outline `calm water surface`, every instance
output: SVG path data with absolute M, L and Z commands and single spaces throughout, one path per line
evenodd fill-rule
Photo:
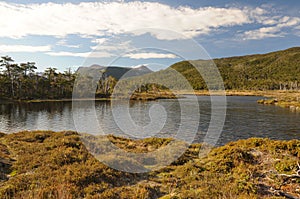
M 267 137 L 273 139 L 282 139 L 286 140 L 295 139 L 300 139 L 300 114 L 280 107 L 261 105 L 255 102 L 262 97 L 245 97 L 229 96 L 227 99 L 227 111 L 225 124 L 221 135 L 218 141 L 218 145 L 222 145 L 230 141 L 252 137 Z M 73 119 L 73 115 L 72 102 L 58 102 L 36 103 L 15 103 L 15 104 L 0 102 L 0 132 L 10 133 L 25 130 L 51 130 L 55 131 L 70 130 L 76 130 Z M 143 126 L 151 123 L 149 112 L 151 105 L 159 105 L 164 107 L 167 118 L 165 124 L 156 136 L 169 137 L 174 136 L 180 127 L 181 119 L 181 110 L 178 100 L 159 100 L 157 101 L 149 101 L 145 102 L 137 101 L 129 103 L 129 111 L 133 121 L 138 125 Z M 96 118 L 101 127 L 100 131 L 108 134 L 125 135 L 115 122 L 112 114 L 110 102 L 95 102 Z M 198 133 L 194 142 L 201 142 L 207 130 L 211 114 L 210 104 L 210 96 L 199 96 L 198 98 L 200 109 L 200 119 L 198 127 Z M 83 104 L 80 108 L 75 110 L 77 116 L 81 123 L 75 126 L 81 125 L 88 133 L 90 128 L 95 130 L 95 125 L 92 125 L 90 115 L 94 112 L 90 106 Z M 181 105 L 183 104 L 185 108 L 185 112 L 189 114 L 190 122 L 194 124 L 193 118 L 197 118 L 193 109 L 194 105 L 187 95 L 187 98 L 179 99 Z M 118 107 L 127 106 L 127 103 L 119 103 Z

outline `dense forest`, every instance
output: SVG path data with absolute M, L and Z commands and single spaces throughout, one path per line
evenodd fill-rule
M 16 64 L 12 58 L 8 56 L 3 56 L 5 57 L 1 57 L 0 64 L 1 68 L 0 79 L 0 98 L 19 99 L 30 99 L 49 98 L 49 99 L 70 97 L 72 93 L 72 87 L 74 82 L 75 76 L 70 69 L 63 73 L 57 72 L 57 69 L 49 67 L 42 73 L 38 73 L 34 71 L 37 69 L 34 62 L 31 62 Z
M 16 64 L 12 58 L 8 56 L 3 56 L 0 61 L 1 70 L 0 75 L 0 98 L 9 99 L 55 99 L 72 98 L 73 86 L 80 83 L 78 97 L 90 96 L 91 94 L 97 97 L 110 97 L 119 78 L 113 76 L 114 73 L 119 74 L 116 68 L 103 67 L 97 70 L 91 66 L 91 72 L 78 74 L 71 71 L 70 69 L 63 72 L 58 72 L 56 68 L 49 67 L 43 72 L 34 72 L 37 68 L 34 62 Z M 223 80 L 225 89 L 230 90 L 300 90 L 300 47 L 296 47 L 285 50 L 265 54 L 215 59 L 213 60 L 219 71 Z M 194 90 L 200 90 L 207 89 L 207 82 L 204 81 L 204 76 L 209 75 L 209 81 L 214 82 L 214 71 L 211 66 L 214 62 L 207 60 L 198 60 L 194 61 L 184 61 L 176 63 L 164 70 L 156 72 L 146 72 L 147 74 L 131 77 L 126 78 L 120 82 L 119 91 L 136 89 L 137 92 L 145 92 L 159 90 L 167 88 L 178 90 L 186 90 L 188 82 Z M 214 85 L 210 84 L 210 89 L 218 89 L 222 88 L 221 82 L 216 82 Z M 178 81 L 178 72 L 182 75 L 186 82 Z M 93 90 L 89 87 L 92 79 L 95 86 Z M 200 75 L 196 67 L 200 67 L 202 71 Z M 98 79 L 94 79 L 95 75 Z

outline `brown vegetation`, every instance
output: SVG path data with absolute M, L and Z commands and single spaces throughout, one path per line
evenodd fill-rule
M 144 174 L 132 174 L 111 169 L 94 158 L 86 149 L 77 133 L 73 132 L 58 132 L 42 131 L 24 132 L 6 135 L 1 134 L 0 141 L 0 163 L 1 167 L 0 198 L 165 198 L 285 198 L 300 197 L 300 180 L 297 162 L 300 157 L 300 140 L 282 141 L 277 141 L 266 139 L 253 138 L 230 143 L 224 146 L 215 148 L 205 157 L 199 158 L 198 154 L 201 144 L 195 144 L 190 146 L 183 156 L 172 164 L 160 170 Z M 138 153 L 156 149 L 169 143 L 170 139 L 149 138 L 145 140 L 130 140 L 113 136 L 108 136 L 112 143 L 121 148 Z

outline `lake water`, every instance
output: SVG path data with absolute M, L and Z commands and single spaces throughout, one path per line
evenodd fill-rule
M 78 130 L 79 132 L 100 131 L 107 134 L 125 135 L 122 127 L 119 127 L 115 121 L 119 114 L 113 115 L 112 110 L 112 106 L 110 102 L 97 101 L 92 108 L 90 103 L 83 103 L 75 111 L 72 106 L 72 102 L 56 102 L 34 103 L 10 103 L 0 102 L 0 132 L 11 133 L 23 130 L 51 130 L 55 131 L 70 130 Z M 222 133 L 218 140 L 218 145 L 222 145 L 231 141 L 253 137 L 267 137 L 273 139 L 280 139 L 285 140 L 296 139 L 300 139 L 300 114 L 281 107 L 262 105 L 255 102 L 262 97 L 248 97 L 229 96 L 227 99 L 227 111 L 226 118 Z M 147 126 L 148 136 L 154 136 L 167 137 L 173 137 L 182 125 L 181 108 L 183 104 L 185 108 L 185 113 L 190 119 L 184 121 L 186 126 L 192 126 L 198 123 L 197 132 L 194 142 L 201 142 L 205 136 L 209 125 L 211 114 L 211 104 L 209 96 L 201 96 L 197 97 L 200 109 L 200 120 L 198 120 L 199 114 L 195 113 L 194 103 L 192 104 L 189 95 L 188 97 L 177 100 L 138 101 L 130 102 L 129 104 L 118 102 L 116 107 L 120 108 L 128 106 L 130 115 L 135 124 L 142 126 Z M 154 112 L 155 118 L 151 118 L 149 111 L 154 104 L 164 108 L 164 112 Z M 125 127 L 128 126 L 127 121 L 117 118 Z M 76 126 L 74 123 L 73 115 L 76 115 Z M 153 120 L 155 125 L 151 127 L 151 119 Z M 100 125 L 101 129 L 95 124 L 95 120 Z M 163 127 L 159 123 L 163 120 Z M 90 116 L 95 113 L 95 117 Z M 187 127 L 185 131 L 190 131 Z M 126 136 L 132 137 L 132 134 Z M 141 137 L 147 137 L 146 134 Z

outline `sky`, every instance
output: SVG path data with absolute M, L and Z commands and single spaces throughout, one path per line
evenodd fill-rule
M 296 0 L 234 0 L 162 0 L 158 1 L 150 0 L 146 1 L 112 0 L 101 1 L 81 0 L 55 0 L 51 1 L 43 0 L 13 0 L 11 1 L 0 1 L 0 56 L 11 56 L 18 63 L 32 61 L 36 63 L 39 72 L 49 67 L 54 67 L 61 71 L 71 68 L 75 70 L 78 66 L 86 66 L 97 64 L 105 66 L 112 65 L 131 67 L 141 65 L 146 65 L 154 70 L 159 70 L 181 60 L 200 59 L 207 59 L 252 54 L 265 53 L 300 46 L 300 1 Z

